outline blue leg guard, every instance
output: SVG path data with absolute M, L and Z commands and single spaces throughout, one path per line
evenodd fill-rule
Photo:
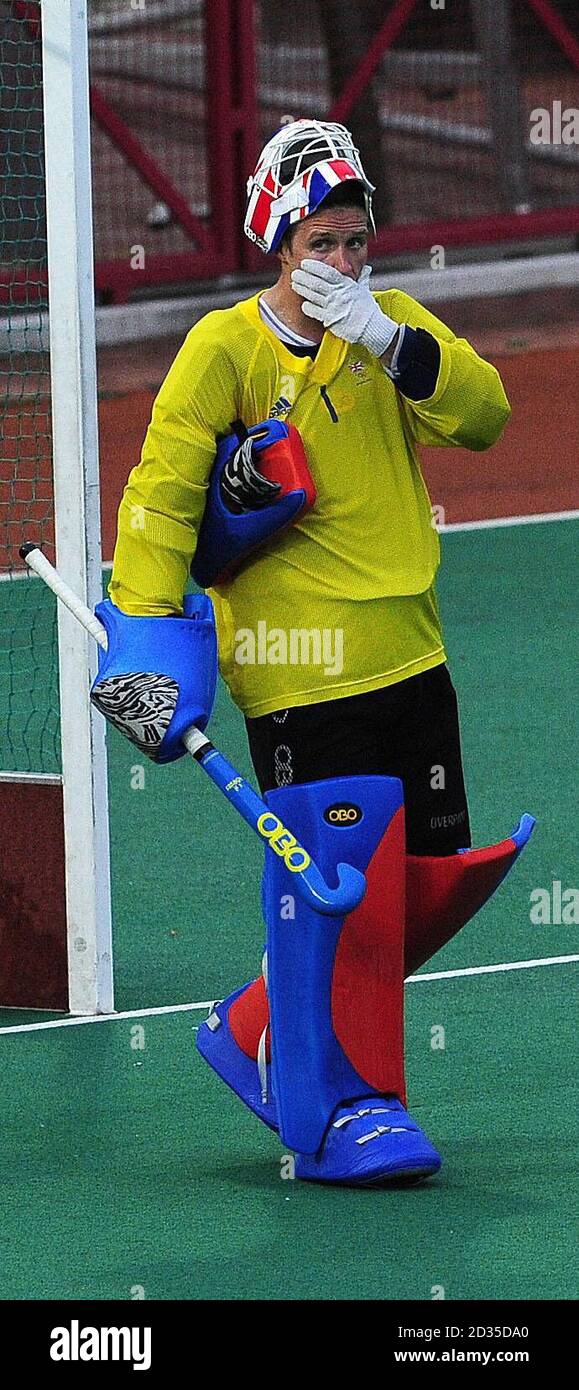
M 283 789 L 267 794 L 268 806 L 311 848 L 326 879 L 332 882 L 336 864 L 346 860 L 366 873 L 368 888 L 364 902 L 345 919 L 320 918 L 292 894 L 291 874 L 268 852 L 264 882 L 264 914 L 267 921 L 274 1056 L 271 1068 L 266 1059 L 268 1008 L 262 982 L 254 982 L 231 995 L 199 1030 L 198 1047 L 204 1057 L 258 1117 L 275 1129 L 280 1116 L 283 1142 L 297 1150 L 296 1176 L 312 1180 L 361 1184 L 399 1177 L 424 1177 L 441 1166 L 437 1153 L 402 1106 L 403 1074 L 399 1055 L 402 1016 L 397 994 L 400 924 L 405 918 L 406 974 L 440 947 L 480 908 L 504 877 L 529 838 L 534 822 L 528 815 L 509 839 L 486 849 L 437 860 L 405 858 L 407 906 L 396 872 L 396 861 L 405 857 L 392 822 L 402 819 L 401 785 L 390 778 L 358 777 Z
M 366 874 L 367 888 L 362 903 L 345 917 L 328 917 L 305 905 L 294 889 L 292 876 L 280 855 L 267 853 L 263 888 L 274 1056 L 271 1068 L 267 1062 L 265 1029 L 261 1035 L 261 1057 L 254 1041 L 252 1058 L 239 1045 L 239 1029 L 232 1030 L 237 1002 L 246 991 L 240 989 L 222 1003 L 198 1031 L 197 1046 L 202 1055 L 251 1110 L 273 1128 L 279 1125 L 283 1141 L 294 1149 L 316 1153 L 335 1109 L 347 1097 L 363 1100 L 370 1094 L 404 1093 L 403 1052 L 404 818 L 401 782 L 390 778 L 356 776 L 283 789 L 267 794 L 267 805 L 308 845 L 326 880 L 334 881 L 338 863 L 348 862 Z
M 323 916 L 292 893 L 291 878 L 281 859 L 268 854 L 264 882 L 264 906 L 267 929 L 268 991 L 271 1012 L 273 1085 L 282 1141 L 301 1154 L 317 1154 L 334 1115 L 346 1101 L 368 1101 L 368 1096 L 404 1095 L 403 1051 L 404 905 L 405 868 L 403 794 L 399 779 L 369 776 L 336 778 L 272 791 L 266 798 L 271 809 L 310 848 L 327 882 L 334 881 L 338 862 L 347 861 L 366 875 L 367 891 L 359 906 L 344 917 Z

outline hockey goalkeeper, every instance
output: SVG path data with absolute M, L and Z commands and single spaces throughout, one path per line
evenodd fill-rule
M 364 903 L 343 921 L 331 924 L 295 900 L 282 861 L 265 871 L 264 898 L 268 948 L 263 974 L 221 1003 L 198 1033 L 201 1054 L 249 1107 L 296 1151 L 296 1175 L 311 1180 L 360 1184 L 427 1177 L 440 1167 L 439 1154 L 406 1110 L 402 1007 L 404 978 L 450 938 L 497 887 L 522 845 L 515 837 L 489 849 L 464 853 L 471 845 L 455 692 L 448 669 L 435 589 L 440 546 L 416 453 L 418 444 L 486 450 L 499 438 L 510 412 L 497 370 L 429 312 L 397 289 L 372 294 L 367 263 L 373 192 L 347 129 L 333 123 L 303 120 L 284 127 L 264 148 L 250 182 L 245 231 L 264 251 L 277 254 L 280 274 L 272 288 L 203 318 L 189 333 L 155 401 L 140 463 L 131 474 L 121 503 L 107 617 L 121 645 L 128 615 L 150 639 L 150 672 L 161 670 L 154 648 L 171 615 L 180 615 L 190 568 L 214 601 L 221 673 L 245 718 L 253 766 L 269 805 L 330 872 L 340 860 L 353 862 L 367 874 Z M 152 708 L 147 750 L 162 761 L 178 755 L 169 720 Z M 269 456 L 285 424 L 292 484 L 284 487 Z M 131 734 L 130 659 L 126 659 L 125 700 L 116 701 L 115 722 Z M 288 494 L 301 500 L 291 515 L 283 506 Z

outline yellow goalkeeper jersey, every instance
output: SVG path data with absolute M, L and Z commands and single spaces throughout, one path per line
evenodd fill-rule
M 418 402 L 404 399 L 375 356 L 326 332 L 314 359 L 293 355 L 260 318 L 259 294 L 226 310 L 209 313 L 189 333 L 156 398 L 139 465 L 132 470 L 120 506 L 110 597 L 127 614 L 152 615 L 180 612 L 215 455 L 215 440 L 239 418 L 249 427 L 273 415 L 290 420 L 300 432 L 317 490 L 316 504 L 289 529 L 260 549 L 230 583 L 210 591 L 216 614 L 221 672 L 238 707 L 249 716 L 368 691 L 424 671 L 446 660 L 434 588 L 440 546 L 415 447 L 421 443 L 485 449 L 498 438 L 510 412 L 498 372 L 435 317 L 401 291 L 391 290 L 374 295 L 383 310 L 396 321 L 429 330 L 441 347 L 441 364 L 434 395 Z

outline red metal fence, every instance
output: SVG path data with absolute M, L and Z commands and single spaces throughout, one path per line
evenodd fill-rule
M 454 0 L 434 6 L 424 0 L 291 0 L 145 0 L 130 7 L 121 0 L 92 0 L 89 6 L 97 288 L 103 301 L 120 301 L 155 285 L 212 279 L 262 267 L 263 259 L 242 235 L 245 182 L 261 143 L 278 127 L 283 114 L 328 116 L 351 125 L 377 190 L 378 233 L 375 254 L 579 232 L 579 149 L 569 116 L 578 104 L 579 43 L 572 29 L 575 0 Z M 26 240 L 15 225 L 0 251 L 0 298 L 13 304 L 29 296 Z M 0 35 L 4 12 L 37 34 L 39 9 L 33 0 L 8 0 L 0 6 Z M 535 140 L 536 110 L 545 111 L 552 124 L 550 139 Z M 9 185 L 26 185 L 26 159 L 16 171 L 2 170 Z

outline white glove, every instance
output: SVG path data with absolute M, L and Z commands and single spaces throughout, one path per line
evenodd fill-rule
M 353 344 L 359 343 L 377 356 L 382 356 L 393 340 L 401 325 L 383 312 L 369 290 L 368 284 L 372 271 L 370 266 L 364 267 L 357 282 L 324 262 L 305 258 L 300 267 L 291 273 L 292 288 L 302 297 L 302 309 L 305 316 L 318 320 L 337 337 Z

